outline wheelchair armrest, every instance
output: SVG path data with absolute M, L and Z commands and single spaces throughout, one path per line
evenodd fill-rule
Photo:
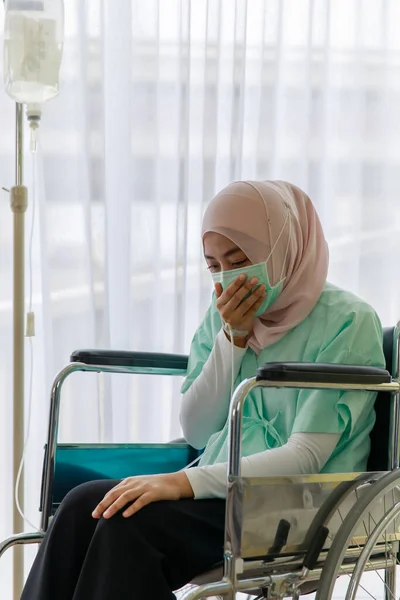
M 78 362 L 90 365 L 126 367 L 150 369 L 162 369 L 174 371 L 184 371 L 187 369 L 188 357 L 184 355 L 145 352 L 129 351 L 106 350 L 85 349 L 81 350 L 77 350 L 72 353 L 70 358 L 71 362 Z
M 303 363 L 291 362 L 283 363 L 274 362 L 267 363 L 257 369 L 257 381 L 298 382 L 317 383 L 352 384 L 368 384 L 373 385 L 378 384 L 389 383 L 392 381 L 391 376 L 387 370 L 375 367 L 350 365 L 318 363 Z

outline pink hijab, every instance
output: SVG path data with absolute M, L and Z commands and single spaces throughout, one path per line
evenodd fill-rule
M 270 282 L 273 286 L 284 277 L 284 282 L 282 291 L 275 303 L 262 315 L 256 319 L 253 332 L 248 345 L 257 353 L 279 340 L 287 332 L 295 327 L 311 313 L 319 298 L 326 282 L 329 258 L 327 245 L 319 218 L 311 201 L 303 191 L 294 185 L 281 181 L 239 181 L 231 184 L 218 193 L 208 206 L 203 219 L 202 239 L 207 232 L 214 232 L 224 235 L 240 248 L 254 264 L 268 260 L 267 267 Z

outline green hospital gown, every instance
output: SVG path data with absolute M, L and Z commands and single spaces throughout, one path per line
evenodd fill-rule
M 375 422 L 374 401 L 377 394 L 368 392 L 256 388 L 249 395 L 244 406 L 242 455 L 245 456 L 284 445 L 293 433 L 331 433 L 340 434 L 340 441 L 321 472 L 356 472 L 365 470 L 370 447 L 369 434 Z M 353 295 L 328 283 L 314 309 L 305 320 L 279 340 L 256 355 L 252 349 L 248 348 L 242 360 L 235 386 L 245 379 L 254 376 L 258 366 L 268 362 L 301 362 L 336 363 L 384 367 L 385 363 L 382 347 L 382 329 L 380 321 L 373 309 L 365 302 Z M 186 392 L 199 374 L 212 349 L 215 337 L 221 328 L 221 320 L 214 300 L 194 337 L 191 348 L 187 376 L 182 387 L 182 393 Z M 228 422 L 221 430 L 210 437 L 200 464 L 208 465 L 227 461 L 227 446 Z

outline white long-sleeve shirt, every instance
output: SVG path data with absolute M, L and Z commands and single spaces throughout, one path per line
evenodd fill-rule
M 233 351 L 233 379 L 237 377 L 246 348 L 232 346 L 222 329 L 217 335 L 211 352 L 203 367 L 202 371 L 192 384 L 188 391 L 182 396 L 182 400 L 180 416 L 181 424 L 186 441 L 192 446 L 199 449 L 204 448 L 212 434 L 222 429 L 228 417 L 232 376 L 232 349 Z
M 233 347 L 221 329 L 216 337 L 214 345 L 202 371 L 182 398 L 181 415 L 181 423 L 184 435 L 189 444 L 196 448 L 203 448 L 212 434 L 222 429 L 228 416 L 233 364 L 233 379 L 237 377 L 246 348 Z M 246 477 L 259 477 L 316 473 L 320 472 L 338 443 L 341 434 L 309 433 L 294 433 L 285 445 L 242 458 L 242 475 Z M 219 463 L 214 465 L 190 468 L 185 471 L 193 489 L 195 498 L 225 498 L 227 463 Z
M 263 451 L 241 459 L 242 477 L 260 477 L 294 475 L 316 473 L 320 472 L 335 448 L 340 438 L 340 434 L 308 433 L 296 433 L 291 436 L 285 445 L 280 447 Z M 185 470 L 196 499 L 215 497 L 224 499 L 226 491 L 227 463 L 219 463 L 214 465 L 190 468 Z

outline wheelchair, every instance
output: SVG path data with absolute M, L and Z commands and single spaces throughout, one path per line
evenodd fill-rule
M 195 600 L 212 597 L 233 600 L 239 592 L 258 599 L 297 599 L 311 592 L 316 592 L 316 600 L 331 600 L 337 579 L 343 580 L 346 589 L 340 597 L 349 600 L 369 598 L 400 599 L 400 588 L 397 584 L 396 569 L 400 552 L 400 477 L 399 462 L 400 384 L 400 354 L 399 326 L 383 330 L 386 369 L 345 365 L 302 363 L 269 363 L 259 368 L 255 376 L 241 383 L 235 391 L 230 404 L 225 537 L 222 561 L 210 571 L 201 575 L 176 593 L 179 600 Z M 247 396 L 255 386 L 282 388 L 308 388 L 326 390 L 363 390 L 378 392 L 375 404 L 376 422 L 371 434 L 371 448 L 367 472 L 256 478 L 241 477 L 242 412 Z M 59 444 L 57 438 L 62 386 L 68 376 L 77 371 L 133 374 L 186 375 L 188 358 L 182 355 L 111 351 L 79 350 L 72 353 L 70 362 L 56 377 L 52 384 L 48 436 L 45 451 L 40 505 L 41 531 L 14 535 L 0 543 L 0 556 L 14 545 L 40 543 L 59 504 L 69 490 L 85 481 L 173 471 L 183 468 L 199 454 L 182 439 L 168 444 Z M 361 577 L 373 573 L 380 590 L 378 596 L 370 582 L 367 589 Z

